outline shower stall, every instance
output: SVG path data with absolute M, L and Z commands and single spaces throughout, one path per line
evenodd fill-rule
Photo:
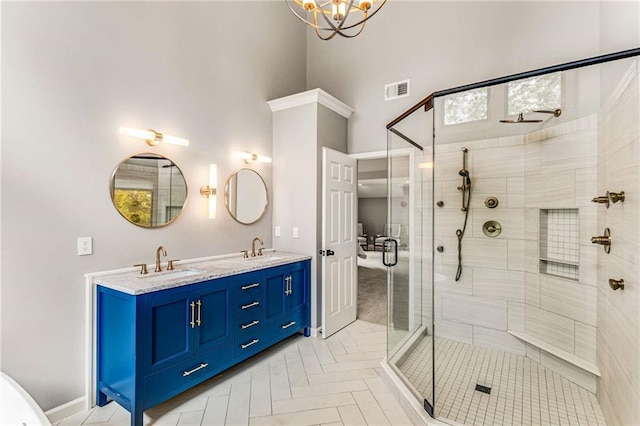
M 472 425 L 599 425 L 640 424 L 640 221 L 640 49 L 633 49 L 433 93 L 388 125 L 388 224 L 402 224 L 402 244 L 385 248 L 385 262 L 388 266 L 389 308 L 387 370 L 389 380 L 402 388 L 399 394 L 412 395 L 405 403 L 445 423 Z

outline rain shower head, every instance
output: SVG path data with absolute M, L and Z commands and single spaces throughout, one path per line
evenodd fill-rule
M 522 111 L 518 115 L 517 119 L 513 120 L 508 119 L 500 120 L 501 123 L 539 123 L 544 121 L 540 119 L 525 119 Z M 563 111 L 559 108 L 552 110 L 534 110 L 530 112 L 537 113 L 551 114 L 555 117 L 559 117 Z
M 508 119 L 500 120 L 501 123 L 512 123 L 516 124 L 523 123 L 539 123 L 543 121 L 544 120 L 534 119 L 524 119 L 523 113 L 519 113 L 517 119 L 513 120 Z

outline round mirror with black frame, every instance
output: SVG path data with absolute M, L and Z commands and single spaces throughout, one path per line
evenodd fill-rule
M 268 201 L 268 196 L 266 184 L 260 175 L 256 171 L 247 168 L 243 168 L 232 174 L 227 180 L 225 186 L 224 200 L 226 208 L 230 215 L 238 222 L 242 224 L 251 224 L 256 222 L 262 218 L 266 212 Z
M 152 153 L 139 153 L 124 160 L 117 166 L 112 175 L 110 188 L 111 198 L 116 209 L 126 220 L 135 225 L 146 228 L 158 228 L 172 223 L 182 212 L 187 196 L 187 185 L 181 169 L 171 160 L 161 155 Z

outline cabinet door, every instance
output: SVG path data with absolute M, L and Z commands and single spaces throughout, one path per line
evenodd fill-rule
M 232 339 L 231 308 L 231 289 L 228 284 L 229 279 L 217 279 L 198 285 L 197 291 L 194 295 L 193 301 L 195 305 L 194 310 L 194 343 L 196 352 L 199 351 L 212 349 Z
M 309 294 L 309 284 L 307 281 L 308 274 L 306 270 L 306 263 L 296 263 L 287 271 L 285 278 L 290 276 L 289 293 L 287 297 L 287 304 L 289 312 L 303 309 L 306 305 Z
M 145 352 L 144 368 L 146 372 L 156 371 L 193 355 L 193 348 L 189 320 L 191 311 L 190 304 L 191 300 L 189 291 L 181 289 L 172 289 L 146 295 L 144 322 L 145 332 L 143 333 L 145 342 L 144 346 Z
M 285 294 L 285 276 L 287 269 L 284 267 L 276 267 L 272 268 L 269 268 L 264 271 L 264 280 L 266 288 L 266 295 L 265 318 L 267 322 L 272 319 L 277 318 L 286 313 L 287 309 Z

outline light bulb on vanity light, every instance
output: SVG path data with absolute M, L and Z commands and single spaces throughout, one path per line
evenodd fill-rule
M 217 188 L 217 164 L 210 164 L 209 184 L 201 187 L 200 191 L 201 195 L 209 200 L 208 207 L 208 215 L 209 219 L 216 219 Z
M 146 130 L 126 127 L 122 126 L 119 130 L 121 134 L 145 140 L 149 146 L 155 146 L 162 142 L 183 146 L 189 146 L 189 140 L 175 136 L 165 134 L 152 130 Z
M 256 161 L 270 163 L 272 162 L 272 158 L 270 157 L 260 155 L 248 152 L 235 151 L 231 154 L 235 157 L 243 159 L 246 164 Z

